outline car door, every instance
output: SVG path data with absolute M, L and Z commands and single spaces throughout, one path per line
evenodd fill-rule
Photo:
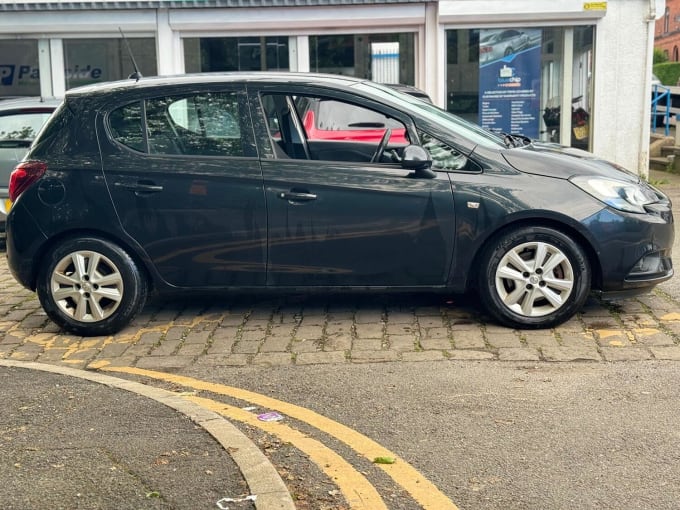
M 266 276 L 266 218 L 261 171 L 254 144 L 251 124 L 243 86 L 226 86 L 217 90 L 158 94 L 115 107 L 102 121 L 103 138 L 109 141 L 102 143 L 103 166 L 108 187 L 124 230 L 143 249 L 162 278 L 171 285 L 181 287 L 264 286 Z
M 270 286 L 295 286 L 417 287 L 444 285 L 448 275 L 454 239 L 454 212 L 451 186 L 446 173 L 432 178 L 419 178 L 393 161 L 394 153 L 404 147 L 405 120 L 398 121 L 402 131 L 387 146 L 382 160 L 372 161 L 379 143 L 374 140 L 366 141 L 359 135 L 353 140 L 308 139 L 303 125 L 304 113 L 298 110 L 304 99 L 344 101 L 351 105 L 355 113 L 362 108 L 372 115 L 369 124 L 357 116 L 345 122 L 354 129 L 366 128 L 374 131 L 378 127 L 373 110 L 351 102 L 350 96 L 333 96 L 329 91 L 283 88 L 277 90 L 253 89 L 249 86 L 252 104 L 260 104 L 259 121 L 256 131 L 261 153 L 269 224 L 267 282 Z M 396 121 L 390 115 L 384 117 L 383 134 Z

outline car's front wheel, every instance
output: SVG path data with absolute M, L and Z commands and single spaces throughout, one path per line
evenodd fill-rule
M 570 237 L 554 229 L 542 227 L 524 227 L 500 235 L 491 242 L 483 254 L 478 284 L 481 299 L 488 311 L 500 322 L 511 327 L 528 328 L 549 328 L 568 320 L 582 307 L 590 292 L 591 272 L 588 260 L 582 248 Z
M 50 252 L 38 276 L 37 293 L 44 310 L 53 321 L 64 329 L 82 336 L 95 336 L 113 334 L 128 324 L 143 307 L 147 296 L 147 281 L 129 254 L 118 246 L 104 239 L 89 237 L 64 240 Z

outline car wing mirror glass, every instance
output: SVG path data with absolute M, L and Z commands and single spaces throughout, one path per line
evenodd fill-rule
M 421 145 L 409 145 L 403 149 L 403 156 L 401 161 L 401 165 L 403 168 L 415 171 L 417 177 L 433 178 L 437 175 L 431 168 L 432 164 L 432 160 L 428 152 Z

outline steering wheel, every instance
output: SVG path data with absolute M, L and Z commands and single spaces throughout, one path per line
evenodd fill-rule
M 387 128 L 385 132 L 381 139 L 375 152 L 370 161 L 372 163 L 380 161 L 389 141 L 391 137 L 391 129 Z

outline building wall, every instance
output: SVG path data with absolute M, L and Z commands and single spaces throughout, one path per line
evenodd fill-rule
M 607 37 L 599 37 L 596 46 L 594 92 L 596 105 L 593 115 L 593 129 L 596 134 L 593 145 L 593 153 L 616 162 L 642 175 L 647 175 L 649 154 L 651 80 L 654 27 L 656 12 L 654 2 L 645 0 L 618 0 L 609 2 L 610 7 L 606 16 L 598 23 L 597 30 Z

